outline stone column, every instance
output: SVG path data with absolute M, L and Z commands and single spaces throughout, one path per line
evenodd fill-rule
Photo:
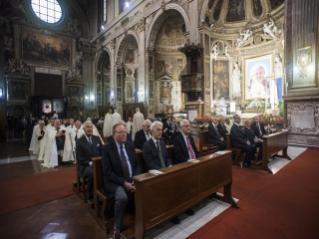
M 199 17 L 198 6 L 198 1 L 190 0 L 188 0 L 189 3 L 188 10 L 190 35 L 190 43 L 194 43 L 196 46 L 199 42 L 199 33 L 198 28 L 199 20 L 198 22 Z
M 146 90 L 146 83 L 145 79 L 146 71 L 146 60 L 145 37 L 145 20 L 144 18 L 140 20 L 139 25 L 139 47 L 138 45 L 139 52 L 138 61 L 139 65 L 138 70 L 138 102 L 145 102 L 146 96 L 145 98 L 146 93 L 145 88 Z M 147 110 L 146 108 L 145 111 Z
M 4 57 L 4 53 L 3 55 L 4 49 L 4 29 L 2 29 L 3 23 L 7 20 L 3 17 L 0 17 L 0 52 L 2 53 L 0 59 L 0 88 L 2 91 L 2 96 L 0 96 L 0 123 L 2 126 L 3 133 L 5 134 L 6 116 L 6 86 L 4 74 L 4 64 L 5 66 Z

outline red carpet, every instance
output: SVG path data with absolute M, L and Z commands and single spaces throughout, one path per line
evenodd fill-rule
M 253 238 L 264 239 L 285 238 L 294 239 L 319 238 L 319 208 L 318 204 L 319 200 L 319 149 L 310 148 L 274 175 L 252 170 L 244 169 L 234 166 L 233 169 L 233 182 L 232 193 L 234 197 L 239 198 L 239 209 L 230 208 L 212 220 L 189 237 L 187 239 L 227 239 L 248 239 Z
M 76 171 L 74 167 L 70 167 L 72 168 L 62 169 L 45 173 L 42 173 L 8 180 L 0 181 L 0 215 L 24 208 L 32 206 L 38 204 L 50 201 L 67 196 L 74 194 L 73 190 L 72 192 L 71 182 L 76 179 Z

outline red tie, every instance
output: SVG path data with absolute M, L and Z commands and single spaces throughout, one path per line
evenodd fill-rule
M 188 136 L 186 137 L 187 141 L 187 145 L 191 155 L 192 159 L 196 159 L 194 152 L 190 143 L 189 137 Z

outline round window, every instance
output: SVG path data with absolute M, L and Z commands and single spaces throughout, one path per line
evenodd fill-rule
M 54 24 L 58 23 L 61 19 L 63 14 L 62 9 L 62 7 L 58 0 L 31 0 L 31 7 L 35 15 L 42 21 L 49 24 Z

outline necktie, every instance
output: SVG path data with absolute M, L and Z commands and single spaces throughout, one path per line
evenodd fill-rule
M 128 164 L 127 162 L 123 148 L 122 144 L 120 147 L 121 154 L 121 158 L 123 170 L 124 176 L 128 183 L 129 182 L 131 181 L 130 177 Z
M 186 137 L 187 141 L 187 145 L 192 158 L 192 159 L 196 159 L 194 152 L 190 143 L 189 136 Z
M 259 123 L 257 123 L 259 129 L 260 135 L 261 137 L 262 135 L 262 133 Z
M 161 149 L 159 141 L 156 142 L 157 146 L 157 147 L 159 154 L 161 162 L 161 166 L 162 168 L 166 167 L 164 162 Z

